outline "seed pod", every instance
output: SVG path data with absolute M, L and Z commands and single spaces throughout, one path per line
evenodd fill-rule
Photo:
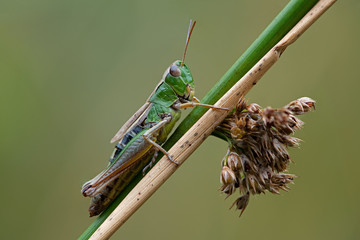
M 289 155 L 283 143 L 282 143 L 276 138 L 274 139 L 273 140 L 273 146 L 274 148 L 281 157 L 285 159 L 289 159 Z
M 238 141 L 243 138 L 246 134 L 246 131 L 245 130 L 240 128 L 236 126 L 234 127 L 233 127 L 230 129 L 231 137 L 236 140 Z
M 284 107 L 292 112 L 296 115 L 300 115 L 312 110 L 313 109 L 315 109 L 315 101 L 312 99 L 308 97 L 303 97 L 289 103 L 289 104 Z
M 246 106 L 247 104 L 245 100 L 244 99 L 240 99 L 240 100 L 236 107 L 236 111 L 237 113 L 241 113 L 243 110 L 247 108 Z
M 261 108 L 260 105 L 256 104 L 257 103 L 253 103 L 249 105 L 248 105 L 246 109 L 251 113 L 259 113 Z
M 227 166 L 223 166 L 220 177 L 220 181 L 222 185 L 220 188 L 221 191 L 229 196 L 230 195 L 234 192 L 236 188 L 235 185 L 237 183 L 237 179 L 234 172 L 228 167 Z
M 250 198 L 249 192 L 247 192 L 247 193 L 243 195 L 234 202 L 230 208 L 230 209 L 235 205 L 236 205 L 236 209 L 241 210 L 241 212 L 239 216 L 240 217 L 246 208 L 249 202 L 249 198 Z
M 229 167 L 225 166 L 223 166 L 221 173 L 220 180 L 221 184 L 226 185 L 234 184 L 236 182 L 236 178 L 235 174 Z
M 245 173 L 252 171 L 252 172 L 256 172 L 257 170 L 257 168 L 255 164 L 251 161 L 250 160 L 247 155 L 243 154 L 240 155 L 240 156 L 242 168 Z
M 241 169 L 241 163 L 240 156 L 235 152 L 234 151 L 230 151 L 230 152 L 227 159 L 227 165 L 229 168 L 235 172 L 240 171 Z
M 259 120 L 262 118 L 258 115 L 254 114 L 249 114 L 251 115 L 248 115 L 246 123 L 246 129 L 251 132 L 256 131 L 260 129 L 261 125 L 259 122 Z
M 247 122 L 247 113 L 243 113 L 241 114 L 237 117 L 235 119 L 236 126 L 240 128 L 241 129 L 245 129 Z

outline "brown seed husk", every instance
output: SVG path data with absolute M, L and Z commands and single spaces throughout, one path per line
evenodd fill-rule
M 234 193 L 237 187 L 240 190 L 241 197 L 236 200 L 232 206 L 236 205 L 236 209 L 241 210 L 241 215 L 245 209 L 249 202 L 250 194 L 261 194 L 267 191 L 275 194 L 279 194 L 280 190 L 289 191 L 288 184 L 293 183 L 295 175 L 286 173 L 291 161 L 292 161 L 288 152 L 288 147 L 298 147 L 301 140 L 290 135 L 302 127 L 304 123 L 295 116 L 300 115 L 315 109 L 315 101 L 308 97 L 304 97 L 293 101 L 284 107 L 279 109 L 275 109 L 270 107 L 263 109 L 257 104 L 253 103 L 248 105 L 244 99 L 240 101 L 235 111 L 230 114 L 218 128 L 223 134 L 229 138 L 231 143 L 227 153 L 222 161 L 221 184 L 220 190 L 228 196 Z

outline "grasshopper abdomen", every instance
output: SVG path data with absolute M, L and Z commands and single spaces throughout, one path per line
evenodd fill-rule
M 139 125 L 136 125 L 132 130 L 127 133 L 124 137 L 115 147 L 115 149 L 109 160 L 111 164 L 113 161 L 118 158 L 121 152 L 125 147 L 137 134 L 141 132 L 144 128 Z

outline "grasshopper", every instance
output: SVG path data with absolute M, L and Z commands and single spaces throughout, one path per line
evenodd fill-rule
M 178 60 L 173 63 L 165 72 L 161 80 L 142 107 L 124 124 L 112 139 L 110 143 L 118 142 L 113 153 L 110 158 L 110 162 L 107 168 L 94 178 L 83 185 L 82 194 L 86 197 L 91 197 L 91 201 L 89 209 L 90 217 L 97 215 L 106 209 L 111 202 L 115 199 L 134 177 L 143 169 L 143 175 L 154 163 L 159 151 L 163 152 L 167 156 L 169 160 L 176 164 L 166 150 L 161 147 L 167 138 L 175 124 L 179 120 L 181 113 L 181 109 L 196 106 L 200 106 L 215 109 L 228 110 L 213 106 L 199 103 L 198 99 L 194 96 L 194 83 L 193 78 L 188 67 L 184 62 L 187 49 L 191 34 L 197 21 L 190 22 L 185 47 L 184 53 L 182 61 Z

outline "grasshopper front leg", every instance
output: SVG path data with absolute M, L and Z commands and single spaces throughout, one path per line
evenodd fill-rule
M 177 165 L 179 165 L 178 163 L 174 161 L 167 151 L 163 148 L 157 143 L 152 140 L 151 137 L 155 135 L 157 132 L 159 130 L 171 121 L 171 116 L 167 116 L 169 117 L 166 117 L 150 129 L 145 133 L 143 135 L 144 139 L 154 146 L 158 152 L 160 150 L 163 154 L 167 156 L 170 161 Z M 155 160 L 155 158 L 153 158 L 149 164 L 151 166 L 146 166 L 145 169 L 151 167 Z
M 199 106 L 213 109 L 214 110 L 223 110 L 228 111 L 231 109 L 219 107 L 212 105 L 199 103 L 197 98 L 192 99 L 196 101 L 197 102 L 189 102 L 180 104 L 176 106 L 177 108 L 182 109 L 188 108 L 191 107 Z
M 200 100 L 194 96 L 193 95 L 192 101 L 198 103 L 200 102 Z

